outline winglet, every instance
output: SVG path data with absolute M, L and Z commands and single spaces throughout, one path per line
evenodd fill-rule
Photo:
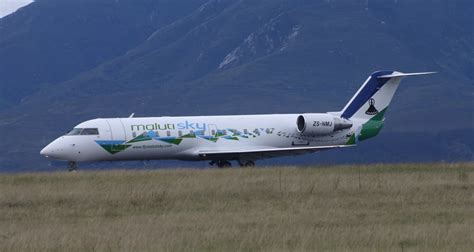
M 378 76 L 377 78 L 382 79 L 386 78 L 401 77 L 410 76 L 425 75 L 434 74 L 437 72 L 426 72 L 412 73 L 408 73 L 396 72 L 396 71 L 391 74 Z

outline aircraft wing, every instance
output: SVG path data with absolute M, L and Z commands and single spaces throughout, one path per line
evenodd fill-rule
M 230 150 L 203 150 L 198 152 L 199 157 L 211 160 L 227 160 L 244 159 L 255 160 L 264 158 L 284 156 L 294 155 L 298 155 L 332 149 L 339 148 L 351 147 L 356 145 L 335 145 L 331 146 L 308 146 L 300 147 L 278 148 L 262 148 L 256 149 Z

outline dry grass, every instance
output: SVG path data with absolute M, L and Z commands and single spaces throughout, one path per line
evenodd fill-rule
M 340 166 L 332 167 L 310 167 L 304 168 L 288 167 L 264 169 L 126 171 L 77 172 L 0 175 L 0 251 L 24 250 L 73 251 L 95 250 L 152 251 L 232 250 L 259 251 L 301 250 L 416 251 L 471 251 L 474 246 L 474 164 L 465 164 Z

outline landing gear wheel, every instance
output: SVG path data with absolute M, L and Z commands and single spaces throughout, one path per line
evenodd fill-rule
M 255 165 L 254 161 L 248 160 L 246 161 L 239 161 L 240 166 L 243 167 L 254 167 Z
M 68 164 L 68 171 L 70 172 L 77 171 L 77 167 L 78 167 L 76 162 L 72 161 L 69 161 Z
M 248 161 L 244 163 L 244 167 L 250 167 L 251 168 L 255 166 L 255 162 L 253 161 Z
M 229 168 L 231 167 L 231 163 L 228 161 L 218 161 L 217 164 L 218 168 Z

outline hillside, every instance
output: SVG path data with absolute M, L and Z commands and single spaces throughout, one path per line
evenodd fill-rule
M 140 0 L 140 4 L 130 1 L 113 1 L 109 0 L 79 1 L 38 0 L 13 14 L 0 19 L 0 110 L 16 104 L 23 98 L 41 89 L 42 85 L 58 83 L 72 78 L 81 72 L 89 70 L 108 60 L 118 57 L 143 41 L 154 31 L 171 23 L 180 17 L 187 14 L 202 4 L 204 0 L 181 1 L 165 0 Z
M 379 69 L 391 69 L 403 71 L 438 71 L 437 75 L 405 80 L 387 114 L 387 123 L 378 141 L 340 155 L 326 154 L 307 157 L 306 161 L 358 162 L 391 161 L 408 161 L 473 160 L 474 137 L 473 104 L 473 50 L 472 21 L 473 2 L 465 0 L 451 2 L 441 1 L 393 1 L 329 1 L 243 0 L 205 1 L 123 1 L 101 0 L 99 5 L 80 0 L 73 4 L 65 3 L 49 9 L 59 0 L 41 0 L 0 21 L 0 79 L 0 86 L 5 107 L 0 113 L 0 132 L 3 143 L 0 156 L 1 166 L 27 169 L 32 162 L 45 169 L 48 162 L 38 155 L 40 148 L 79 122 L 90 118 L 126 116 L 134 112 L 139 116 L 311 112 L 340 110 L 370 73 Z M 33 18 L 39 15 L 52 18 L 40 22 Z M 363 155 L 376 149 L 377 155 Z M 72 49 L 63 47 L 73 42 Z M 38 38 L 30 42 L 29 37 Z
M 319 251 L 323 250 L 378 251 L 469 251 L 474 245 L 472 234 L 474 200 L 472 193 L 474 189 L 474 165 L 461 164 L 341 166 L 297 167 L 283 167 L 267 169 L 255 169 L 197 170 L 193 169 L 149 171 L 129 171 L 38 173 L 8 175 L 0 174 L 0 251 L 64 250 L 69 251 L 99 250 L 152 251 L 279 251 L 298 250 Z

